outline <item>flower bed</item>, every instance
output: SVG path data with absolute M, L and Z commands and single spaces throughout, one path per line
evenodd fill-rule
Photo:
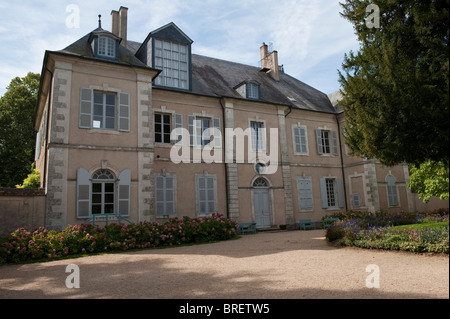
M 194 218 L 184 217 L 182 219 L 174 218 L 163 224 L 144 222 L 136 224 L 118 224 L 114 223 L 104 227 L 95 226 L 88 224 L 69 226 L 61 232 L 46 229 L 41 227 L 32 232 L 19 228 L 0 242 L 0 264 L 7 263 L 20 263 L 34 260 L 53 259 L 74 255 L 136 249 L 153 248 L 186 244 L 210 242 L 231 239 L 237 236 L 238 223 L 219 214 L 215 214 L 211 216 Z
M 448 210 L 442 210 L 431 213 L 408 213 L 390 214 L 380 212 L 376 214 L 351 212 L 339 213 L 340 221 L 326 230 L 326 237 L 328 241 L 335 241 L 342 245 L 370 248 L 409 251 L 418 253 L 429 252 L 445 254 L 449 254 L 449 237 Z

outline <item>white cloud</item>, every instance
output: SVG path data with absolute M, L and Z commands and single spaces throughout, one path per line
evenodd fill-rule
M 0 4 L 0 10 L 9 12 L 3 16 L 0 32 L 2 39 L 2 50 L 0 62 L 0 95 L 4 94 L 4 89 L 15 76 L 24 76 L 28 71 L 41 72 L 42 60 L 45 50 L 61 50 L 97 27 L 98 14 L 102 14 L 102 28 L 110 30 L 111 24 L 110 10 L 117 10 L 122 6 L 128 7 L 128 39 L 142 42 L 148 33 L 170 22 L 174 22 L 194 41 L 193 52 L 204 55 L 252 65 L 258 66 L 260 58 L 259 48 L 262 42 L 273 43 L 273 48 L 279 52 L 279 64 L 284 64 L 286 72 L 309 84 L 309 75 L 315 69 L 328 70 L 319 81 L 315 73 L 314 81 L 323 83 L 323 87 L 330 87 L 337 82 L 336 70 L 342 61 L 337 62 L 336 57 L 356 48 L 356 42 L 351 25 L 339 15 L 339 0 L 210 0 L 173 0 L 169 1 L 161 0 L 142 1 L 136 0 L 102 0 L 98 1 L 86 0 L 64 2 L 55 0 L 26 1 Z M 71 4 L 78 5 L 80 14 L 80 28 L 68 28 L 65 23 L 68 15 L 65 8 Z

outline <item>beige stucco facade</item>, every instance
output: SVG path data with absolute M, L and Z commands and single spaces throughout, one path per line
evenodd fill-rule
M 343 142 L 342 131 L 345 121 L 343 114 L 296 108 L 283 104 L 226 96 L 199 94 L 191 91 L 157 87 L 153 84 L 159 70 L 79 57 L 57 52 L 46 52 L 35 124 L 39 139 L 36 166 L 41 174 L 41 181 L 46 193 L 45 227 L 61 229 L 70 224 L 80 224 L 93 215 L 95 173 L 103 170 L 111 173 L 112 194 L 114 212 L 124 209 L 126 217 L 133 222 L 150 221 L 162 222 L 171 217 L 196 216 L 218 212 L 242 222 L 254 222 L 263 227 L 278 227 L 282 225 L 295 225 L 301 219 L 309 218 L 317 222 L 325 215 L 338 211 L 351 209 L 374 211 L 390 209 L 398 211 L 427 210 L 448 206 L 448 201 L 433 200 L 429 205 L 423 205 L 407 187 L 409 176 L 407 166 L 384 167 L 375 161 L 351 156 Z M 176 142 L 158 142 L 155 138 L 155 114 L 164 115 L 171 131 L 177 127 L 189 131 L 192 119 L 205 119 L 219 129 L 221 142 L 213 154 L 219 154 L 211 164 L 199 157 L 204 147 L 188 145 L 190 162 L 174 163 L 172 152 Z M 121 131 L 119 123 L 112 129 L 85 128 L 80 124 L 83 105 L 83 92 L 106 92 L 116 97 L 115 121 L 126 120 L 129 128 Z M 267 167 L 276 167 L 269 173 L 257 172 L 251 132 L 242 140 L 233 139 L 232 130 L 248 130 L 255 122 L 267 130 L 260 136 Z M 317 133 L 325 131 L 329 149 L 320 155 Z M 396 184 L 388 189 L 387 176 L 393 176 Z M 102 209 L 107 206 L 104 202 L 108 192 L 102 189 Z M 280 73 L 270 81 L 279 81 Z M 166 214 L 157 204 L 171 212 Z M 103 188 L 109 182 L 102 180 Z M 122 97 L 128 97 L 125 103 Z

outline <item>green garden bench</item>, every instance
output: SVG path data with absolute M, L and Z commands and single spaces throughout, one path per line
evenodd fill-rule
M 101 222 L 105 221 L 106 225 L 107 226 L 108 226 L 110 217 L 112 220 L 110 221 L 116 221 L 120 224 L 122 220 L 131 223 L 131 221 L 124 217 L 119 213 L 110 213 L 106 214 L 98 214 L 92 215 L 92 217 L 84 221 L 83 224 L 87 223 L 92 222 L 93 226 L 95 226 L 96 222 Z
M 256 223 L 239 223 L 239 228 L 240 234 L 243 234 L 249 232 L 256 233 Z
M 299 229 L 302 230 L 312 229 L 316 229 L 316 227 L 315 223 L 312 222 L 311 219 L 301 219 L 299 222 Z
M 328 218 L 324 219 L 322 227 L 324 228 L 322 229 L 325 229 L 332 225 L 337 221 L 339 221 L 339 218 Z

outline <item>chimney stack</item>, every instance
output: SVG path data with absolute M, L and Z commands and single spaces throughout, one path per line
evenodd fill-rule
M 124 7 L 121 6 L 119 10 L 119 37 L 122 38 L 121 45 L 123 45 L 126 49 L 127 45 L 127 14 L 128 8 Z
M 119 12 L 115 10 L 112 10 L 111 13 L 111 32 L 115 35 L 119 37 Z
M 121 43 L 125 48 L 127 45 L 127 12 L 128 8 L 124 7 L 121 6 L 119 10 L 120 11 L 112 10 L 111 13 L 111 32 L 115 35 L 121 38 Z
M 278 64 L 278 52 L 276 51 L 268 52 L 268 47 L 264 42 L 260 48 L 261 56 L 261 72 L 264 72 L 269 74 L 274 80 L 278 81 L 280 80 L 279 73 L 280 72 L 280 68 Z

